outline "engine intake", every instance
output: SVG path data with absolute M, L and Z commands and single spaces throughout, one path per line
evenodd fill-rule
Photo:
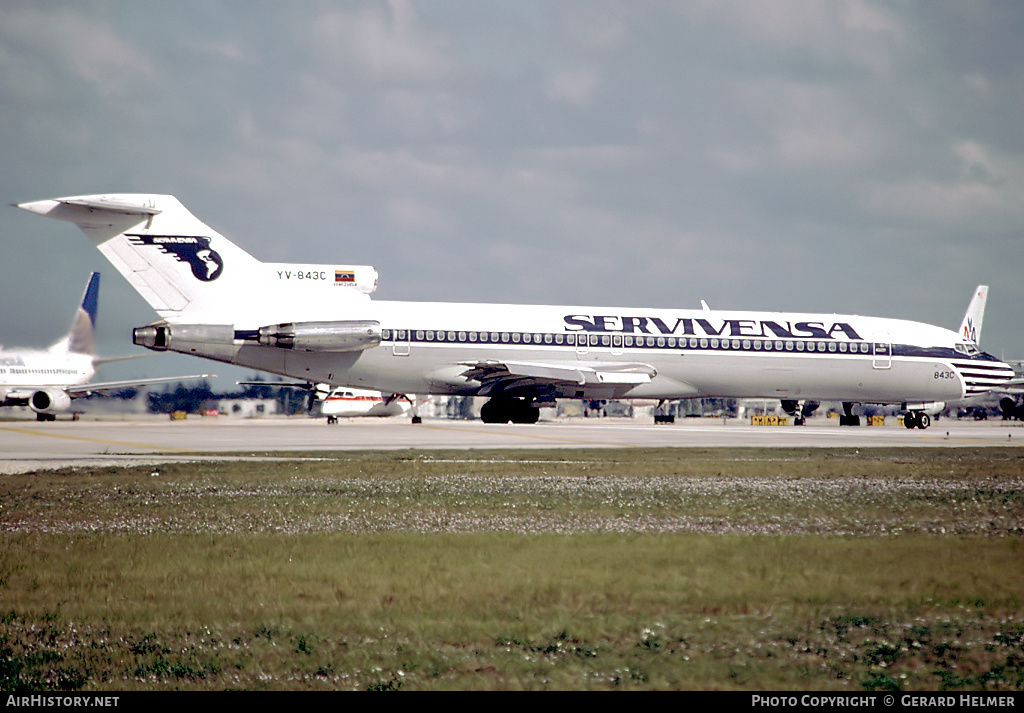
M 61 390 L 38 390 L 32 394 L 29 400 L 29 405 L 34 412 L 41 414 L 51 414 L 60 411 L 64 411 L 70 408 L 71 400 L 67 393 Z

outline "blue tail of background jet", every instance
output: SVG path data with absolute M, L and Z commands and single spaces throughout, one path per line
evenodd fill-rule
M 73 353 L 86 354 L 93 354 L 95 338 L 95 328 L 98 309 L 98 300 L 100 277 L 100 273 L 92 272 L 80 304 L 77 309 L 66 337 L 54 348 Z

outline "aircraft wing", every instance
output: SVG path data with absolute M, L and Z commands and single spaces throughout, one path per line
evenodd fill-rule
M 153 354 L 133 354 L 131 355 L 126 355 L 110 357 L 93 357 L 93 363 L 96 367 L 104 364 L 137 359 L 150 357 L 155 355 Z
M 482 383 L 481 395 L 502 392 L 513 386 L 517 387 L 528 386 L 531 382 L 537 385 L 571 384 L 581 386 L 589 384 L 614 385 L 636 385 L 648 383 L 658 374 L 655 368 L 647 364 L 631 362 L 537 362 L 484 360 L 458 363 L 468 369 L 461 375 L 467 379 L 478 381 Z
M 991 390 L 995 392 L 1014 394 L 1024 394 L 1024 377 L 1017 377 L 998 385 L 1000 386 Z
M 198 379 L 215 378 L 215 375 L 198 375 L 167 377 L 109 382 L 96 382 L 64 387 L 64 391 L 72 398 L 76 398 L 96 392 L 116 390 L 146 385 L 194 380 Z

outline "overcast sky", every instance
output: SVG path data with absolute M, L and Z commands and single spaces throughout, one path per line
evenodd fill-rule
M 576 0 L 284 1 L 2 0 L 0 11 L 0 339 L 5 346 L 47 346 L 63 334 L 91 270 L 101 270 L 100 352 L 131 354 L 130 331 L 156 316 L 75 227 L 10 208 L 10 203 L 85 193 L 138 192 L 174 194 L 202 220 L 263 261 L 370 264 L 380 271 L 379 299 L 695 308 L 703 298 L 716 308 L 848 313 L 907 318 L 957 329 L 974 286 L 991 285 L 981 345 L 998 356 L 1024 357 L 1024 2 L 1004 1 L 730 0 Z M 217 364 L 187 357 L 161 356 L 102 371 L 101 379 L 224 370 Z

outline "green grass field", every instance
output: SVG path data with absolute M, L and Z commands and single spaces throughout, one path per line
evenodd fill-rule
M 44 472 L 0 478 L 0 690 L 280 689 L 492 689 L 1021 690 L 1024 686 L 1024 449 L 935 449 L 890 451 L 702 449 L 402 452 L 318 454 L 245 462 L 198 462 L 146 468 Z

